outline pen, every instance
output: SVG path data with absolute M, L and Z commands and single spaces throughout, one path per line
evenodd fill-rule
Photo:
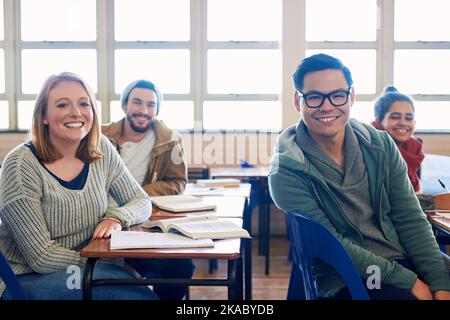
M 439 179 L 437 179 L 440 184 L 446 191 L 446 192 L 450 192 L 449 191 L 442 181 Z

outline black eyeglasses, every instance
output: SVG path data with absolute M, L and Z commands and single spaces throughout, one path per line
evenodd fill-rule
M 347 103 L 349 95 L 351 91 L 351 86 L 346 90 L 341 90 L 343 89 L 333 91 L 327 94 L 319 92 L 315 92 L 305 93 L 298 91 L 300 97 L 301 95 L 305 101 L 306 106 L 310 108 L 320 108 L 323 104 L 327 98 L 333 106 L 337 107 L 345 105 Z

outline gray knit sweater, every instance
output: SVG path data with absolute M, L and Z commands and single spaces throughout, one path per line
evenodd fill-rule
M 83 265 L 86 260 L 80 257 L 79 251 L 89 242 L 94 231 L 101 218 L 108 216 L 117 217 L 125 227 L 145 221 L 151 215 L 151 204 L 147 195 L 127 170 L 116 150 L 108 140 L 102 136 L 101 141 L 102 158 L 90 164 L 87 180 L 82 190 L 71 190 L 64 187 L 41 165 L 29 148 L 22 144 L 13 149 L 4 160 L 0 181 L 0 250 L 6 257 L 14 272 L 19 275 L 34 272 L 45 274 L 66 269 L 70 265 Z M 112 209 L 107 208 L 107 196 L 109 192 L 120 207 Z M 0 279 L 0 297 L 5 287 Z

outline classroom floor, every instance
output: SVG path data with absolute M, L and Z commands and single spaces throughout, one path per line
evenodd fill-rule
M 253 258 L 252 287 L 252 300 L 286 300 L 287 291 L 291 269 L 291 264 L 288 260 L 289 241 L 284 237 L 275 237 L 271 238 L 270 251 L 270 274 L 266 276 L 264 273 L 264 256 L 258 255 L 258 238 L 254 238 L 252 242 Z M 190 300 L 227 300 L 227 291 L 226 287 L 190 287 Z M 209 263 L 205 260 L 195 260 L 196 270 L 194 278 L 226 278 L 227 262 L 220 259 L 218 269 L 213 274 L 209 274 Z

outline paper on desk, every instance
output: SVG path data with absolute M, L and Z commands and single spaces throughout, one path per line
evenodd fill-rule
M 185 195 L 200 196 L 223 196 L 224 194 L 224 187 L 199 187 L 194 186 L 190 187 L 187 187 L 184 192 L 183 194 Z
M 110 250 L 123 249 L 132 249 L 155 248 L 184 248 L 207 247 L 214 247 L 214 242 L 210 239 L 202 239 L 196 240 L 176 234 L 170 233 L 155 233 L 135 231 L 115 231 L 111 233 Z

